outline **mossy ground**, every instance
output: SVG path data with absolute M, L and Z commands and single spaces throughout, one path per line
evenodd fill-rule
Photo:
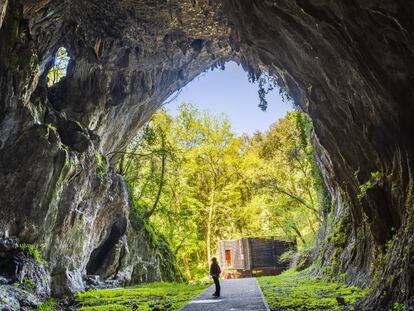
M 57 310 L 57 302 L 53 298 L 49 298 L 40 305 L 37 310 L 40 311 L 53 311 Z
M 101 290 L 94 290 L 76 294 L 76 300 L 78 304 L 78 310 L 90 311 L 94 310 L 98 311 L 107 310 L 136 310 L 145 311 L 166 310 L 170 311 L 179 309 L 210 285 L 206 283 L 201 284 L 169 283 L 160 282 L 156 283 L 150 283 L 128 288 Z
M 359 299 L 368 294 L 368 290 L 359 287 L 338 283 L 328 281 L 320 277 L 310 275 L 308 271 L 297 272 L 292 270 L 289 270 L 277 276 L 263 277 L 257 279 L 261 287 L 270 309 L 279 311 L 296 310 L 353 310 L 352 305 Z M 341 300 L 341 304 L 337 301 Z

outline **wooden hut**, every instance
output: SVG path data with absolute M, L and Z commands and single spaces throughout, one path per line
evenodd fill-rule
M 218 259 L 224 273 L 224 278 L 253 277 L 251 276 L 272 275 L 278 274 L 289 266 L 289 262 L 280 260 L 280 256 L 285 252 L 296 248 L 296 243 L 270 238 L 243 238 L 239 240 L 223 240 L 219 241 L 218 246 L 219 257 Z

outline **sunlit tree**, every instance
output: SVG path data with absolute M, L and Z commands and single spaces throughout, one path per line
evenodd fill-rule
M 66 76 L 66 73 L 70 58 L 69 57 L 66 49 L 62 47 L 57 50 L 57 51 L 52 57 L 52 66 L 47 75 L 48 82 L 47 82 L 49 87 L 59 82 L 62 78 Z
M 134 204 L 134 213 L 140 219 L 151 224 L 166 238 L 184 273 L 189 279 L 205 276 L 207 264 L 215 253 L 219 239 L 233 239 L 250 236 L 261 237 L 274 236 L 285 239 L 298 241 L 300 247 L 307 245 L 312 241 L 321 220 L 318 184 L 315 180 L 315 168 L 310 138 L 311 125 L 304 115 L 294 112 L 277 122 L 265 133 L 256 133 L 251 136 L 244 135 L 239 137 L 232 132 L 229 120 L 224 116 L 214 116 L 199 110 L 192 104 L 180 104 L 177 116 L 173 117 L 162 111 L 158 112 L 140 132 L 121 158 L 118 170 L 126 176 Z

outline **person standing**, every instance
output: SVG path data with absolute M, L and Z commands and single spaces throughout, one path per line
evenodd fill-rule
M 216 257 L 214 257 L 213 256 L 212 261 L 210 268 L 210 274 L 212 277 L 215 284 L 216 291 L 215 292 L 213 295 L 213 296 L 218 297 L 220 296 L 220 289 L 221 291 L 220 285 L 219 278 L 221 271 L 221 270 Z

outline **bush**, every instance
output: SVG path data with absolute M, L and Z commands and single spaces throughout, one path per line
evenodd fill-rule
M 296 251 L 292 250 L 288 250 L 279 256 L 279 261 L 282 263 L 288 263 L 292 262 L 293 259 L 296 254 Z
M 312 262 L 312 248 L 305 248 L 296 254 L 297 257 L 298 255 L 297 263 L 295 269 L 295 270 L 300 271 L 301 271 L 311 266 Z

